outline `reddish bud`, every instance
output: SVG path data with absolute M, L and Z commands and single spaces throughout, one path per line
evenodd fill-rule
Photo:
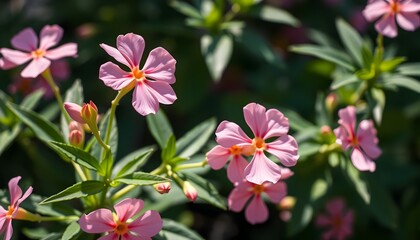
M 195 201 L 196 201 L 198 194 L 196 188 L 191 185 L 188 181 L 185 181 L 183 184 L 183 191 L 186 197 L 190 200 L 194 202 Z
M 171 183 L 169 182 L 163 182 L 165 183 L 160 183 L 153 185 L 154 189 L 159 193 L 161 194 L 165 194 L 169 192 L 171 189 Z

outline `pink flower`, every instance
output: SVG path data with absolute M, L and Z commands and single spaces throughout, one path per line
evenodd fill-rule
M 347 108 L 339 110 L 339 116 L 340 118 L 338 122 L 340 126 L 334 130 L 336 137 L 336 143 L 342 145 L 342 149 L 345 150 L 352 147 L 351 159 L 355 167 L 361 171 L 375 171 L 376 167 L 375 163 L 373 160 L 377 158 L 381 155 L 381 149 L 377 146 L 378 142 L 376 135 L 376 130 L 372 121 L 373 120 L 364 120 L 360 122 L 356 133 L 355 127 L 356 123 L 356 108 L 353 106 L 348 106 Z
M 73 43 L 68 43 L 54 49 L 50 49 L 51 47 L 56 46 L 61 39 L 63 34 L 62 28 L 57 25 L 47 25 L 41 30 L 40 37 L 40 43 L 38 47 L 38 39 L 33 29 L 31 28 L 26 28 L 13 37 L 11 41 L 12 46 L 19 50 L 14 50 L 6 48 L 1 48 L 0 51 L 3 56 L 3 61 L 0 61 L 0 65 L 3 69 L 7 69 L 17 65 L 21 65 L 31 60 L 31 61 L 24 69 L 21 73 L 21 76 L 27 78 L 34 78 L 46 70 L 50 65 L 52 60 L 57 60 L 66 57 L 76 57 L 77 53 L 77 44 Z
M 85 103 L 81 106 L 77 104 L 69 102 L 64 102 L 64 107 L 72 119 L 77 122 L 82 124 L 87 123 L 91 123 L 96 124 L 98 116 L 98 110 L 95 104 L 91 101 L 89 103 Z
M 221 169 L 227 162 L 230 158 L 230 162 L 227 169 L 227 175 L 229 180 L 233 183 L 242 181 L 245 177 L 243 169 L 248 165 L 247 161 L 242 155 L 242 150 L 240 146 L 235 145 L 229 148 L 225 148 L 219 145 L 217 145 L 206 154 L 207 161 L 211 168 L 215 170 Z
M 79 224 L 82 230 L 88 233 L 108 233 L 108 234 L 99 238 L 98 240 L 115 240 L 120 239 L 129 240 L 142 239 L 146 240 L 157 234 L 162 229 L 163 223 L 159 213 L 153 210 L 147 210 L 144 214 L 133 220 L 132 218 L 142 210 L 144 206 L 144 202 L 141 200 L 128 198 L 118 203 L 114 206 L 116 217 L 111 210 L 102 208 L 94 211 L 86 215 L 87 214 L 82 215 L 79 221 Z
M 265 193 L 271 201 L 276 204 L 280 202 L 287 194 L 287 188 L 286 184 L 282 181 L 278 181 L 274 184 L 270 182 L 266 182 L 262 184 L 257 184 L 244 180 L 241 182 L 237 183 L 235 187 L 229 195 L 228 199 L 228 203 L 229 209 L 235 212 L 240 212 L 245 206 L 248 201 L 250 201 L 246 208 L 245 213 L 246 218 L 249 223 L 254 224 L 265 222 L 268 218 L 269 214 L 268 209 L 262 198 L 262 193 Z M 282 179 L 285 179 L 294 174 L 288 168 L 283 168 L 282 171 L 284 171 L 284 175 L 282 175 Z
M 279 111 L 275 109 L 266 110 L 263 106 L 255 103 L 250 103 L 243 108 L 244 116 L 247 123 L 254 135 L 253 139 L 249 138 L 237 124 L 232 122 L 224 121 L 220 123 L 216 131 L 216 140 L 218 144 L 225 148 L 229 148 L 235 145 L 241 147 L 243 155 L 253 155 L 252 159 L 245 169 L 245 177 L 247 181 L 257 184 L 261 184 L 266 181 L 275 183 L 281 178 L 281 168 L 265 156 L 264 151 L 267 151 L 277 157 L 284 166 L 294 166 L 298 158 L 297 148 L 298 149 L 296 140 L 291 136 L 287 134 L 289 127 L 288 119 Z
M 10 204 L 7 210 L 0 206 L 0 233 L 5 232 L 4 240 L 8 240 L 11 239 L 13 232 L 12 224 L 12 219 L 18 219 L 19 210 L 19 206 L 32 192 L 32 187 L 29 187 L 22 196 L 22 191 L 18 184 L 21 178 L 22 177 L 18 176 L 11 179 L 8 184 L 10 196 Z
M 393 38 L 397 36 L 397 31 L 396 20 L 403 29 L 410 31 L 414 31 L 420 24 L 420 18 L 417 14 L 418 11 L 420 11 L 420 3 L 413 0 L 370 0 L 367 5 L 363 12 L 364 17 L 371 22 L 382 16 L 379 21 L 375 24 L 375 28 L 377 31 L 385 36 Z
M 141 71 L 139 66 L 145 45 L 144 39 L 139 35 L 128 33 L 129 34 L 117 36 L 117 49 L 105 44 L 100 45 L 104 50 L 116 60 L 129 68 L 129 71 L 124 71 L 117 65 L 111 62 L 108 62 L 100 66 L 99 77 L 106 85 L 118 91 L 124 89 L 128 91 L 134 88 L 132 103 L 133 106 L 138 113 L 144 116 L 158 111 L 159 103 L 166 104 L 172 104 L 177 98 L 171 86 L 176 80 L 174 75 L 176 60 L 170 55 L 168 51 L 160 47 L 153 49 L 150 53 Z
M 326 205 L 327 213 L 318 215 L 315 222 L 315 226 L 322 228 L 328 228 L 322 236 L 322 239 L 327 240 L 333 239 L 342 240 L 346 239 L 352 235 L 353 215 L 353 211 L 349 209 L 350 210 L 345 210 L 345 201 L 341 198 L 337 198 L 329 201 Z
M 195 202 L 198 196 L 198 194 L 197 190 L 190 182 L 186 181 L 182 184 L 183 191 L 185 195 L 190 201 Z

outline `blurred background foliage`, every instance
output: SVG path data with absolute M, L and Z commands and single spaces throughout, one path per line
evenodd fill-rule
M 99 65 L 112 59 L 98 46 L 102 42 L 114 47 L 116 36 L 130 32 L 142 35 L 146 42 L 145 54 L 155 47 L 163 46 L 177 59 L 176 82 L 173 86 L 179 99 L 172 106 L 162 106 L 171 122 L 175 135 L 180 136 L 197 124 L 215 115 L 217 122 L 228 120 L 244 125 L 242 109 L 248 102 L 259 102 L 268 108 L 291 109 L 310 122 L 315 122 L 318 116 L 315 107 L 316 97 L 328 94 L 334 65 L 325 61 L 288 52 L 289 45 L 310 42 L 307 34 L 309 29 L 316 29 L 338 40 L 334 21 L 340 16 L 351 24 L 362 34 L 375 38 L 374 25 L 366 23 L 360 13 L 367 1 L 333 0 L 268 0 L 257 3 L 286 10 L 299 20 L 300 24 L 282 24 L 257 18 L 245 13 L 236 15 L 235 20 L 242 22 L 253 35 L 250 39 L 235 41 L 231 44 L 231 57 L 226 60 L 226 68 L 216 76 L 207 66 L 201 50 L 201 38 L 206 35 L 217 36 L 219 29 L 192 26 L 179 8 L 179 4 L 199 5 L 201 1 L 109 0 L 87 1 L 83 0 L 63 1 L 41 0 L 11 0 L 0 2 L 0 47 L 10 47 L 10 39 L 24 27 L 33 27 L 37 33 L 45 24 L 58 24 L 65 29 L 63 42 L 77 42 L 80 55 L 75 59 L 68 59 L 70 70 L 69 80 L 60 83 L 63 93 L 76 79 L 80 79 L 84 89 L 85 101 L 94 100 L 100 111 L 105 112 L 116 93 L 98 79 Z M 379 193 L 370 188 L 371 197 L 376 205 L 367 206 L 336 168 L 331 171 L 334 187 L 319 191 L 320 197 L 312 210 L 315 215 L 330 196 L 344 196 L 350 207 L 356 210 L 354 239 L 419 239 L 420 227 L 418 219 L 420 215 L 420 130 L 420 99 L 418 93 L 405 89 L 386 92 L 386 104 L 382 125 L 378 127 L 379 144 L 384 154 L 378 159 L 376 172 L 363 174 L 370 182 L 381 186 Z M 162 211 L 162 216 L 174 219 L 186 224 L 197 231 L 206 239 L 313 239 L 322 233 L 313 226 L 311 218 L 302 217 L 288 225 L 280 220 L 278 207 L 271 206 L 270 218 L 266 223 L 250 227 L 242 213 L 225 212 L 209 205 L 189 203 Z M 57 155 L 36 140 L 19 139 L 0 156 L 2 167 L 0 171 L 1 188 L 13 176 L 22 175 L 27 184 L 31 184 L 39 195 L 49 196 L 72 184 L 74 177 Z M 145 119 L 132 110 L 130 95 L 121 102 L 117 112 L 117 120 L 120 133 L 118 159 L 137 148 L 155 143 L 147 128 Z M 305 208 L 299 204 L 311 190 L 316 179 L 325 172 L 314 173 L 324 162 L 325 156 L 318 154 L 299 163 L 292 169 L 297 174 L 288 181 L 289 194 L 297 197 L 299 210 L 293 213 L 305 215 Z M 409 62 L 420 62 L 420 31 L 412 33 L 401 31 L 396 39 L 385 39 L 385 46 L 396 47 L 399 56 L 406 56 Z M 224 171 L 209 171 L 205 176 L 214 182 L 223 196 L 227 196 L 232 188 Z M 5 92 L 20 70 L 0 71 L 0 88 Z M 248 1 L 214 1 L 225 4 L 220 14 L 226 14 L 234 2 L 246 5 Z M 24 95 L 17 93 L 12 95 L 19 103 Z M 44 100 L 40 109 L 50 104 L 51 100 Z M 160 154 L 155 154 L 156 162 Z

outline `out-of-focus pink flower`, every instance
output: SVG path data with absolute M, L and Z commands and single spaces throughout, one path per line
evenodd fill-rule
M 298 148 L 296 140 L 291 136 L 287 134 L 289 127 L 288 119 L 279 111 L 275 109 L 270 109 L 266 111 L 265 107 L 255 103 L 250 103 L 243 108 L 244 116 L 248 126 L 250 127 L 254 135 L 253 139 L 249 138 L 237 124 L 229 121 L 224 121 L 220 123 L 216 131 L 216 140 L 218 144 L 225 148 L 229 148 L 233 146 L 238 146 L 242 148 L 242 153 L 248 156 L 253 155 L 252 159 L 245 169 L 245 177 L 247 181 L 257 184 L 261 184 L 267 181 L 275 183 L 281 178 L 281 168 L 276 164 L 265 156 L 264 151 L 267 151 L 277 157 L 284 166 L 294 166 L 298 158 Z
M 8 240 L 11 239 L 13 232 L 12 223 L 12 219 L 19 219 L 19 206 L 32 192 L 32 187 L 29 187 L 22 196 L 22 189 L 17 185 L 21 178 L 22 177 L 18 176 L 11 179 L 8 184 L 10 196 L 10 204 L 7 210 L 0 206 L 0 233 L 4 233 L 4 240 Z
M 353 211 L 350 209 L 346 210 L 344 200 L 341 198 L 337 198 L 329 201 L 326 205 L 326 214 L 321 214 L 317 216 L 315 223 L 316 226 L 322 228 L 326 228 L 326 230 L 322 236 L 322 240 L 330 240 L 335 239 L 340 240 L 344 240 L 352 235 L 353 215 Z
M 420 18 L 417 14 L 420 10 L 420 3 L 414 0 L 370 0 L 367 5 L 363 11 L 363 14 L 366 19 L 371 22 L 382 16 L 379 21 L 375 24 L 375 28 L 377 31 L 385 36 L 392 38 L 397 36 L 398 32 L 396 24 L 396 21 L 400 27 L 408 31 L 413 31 L 420 26 Z
M 79 224 L 82 230 L 88 233 L 109 233 L 99 239 L 101 240 L 111 240 L 122 239 L 126 240 L 145 239 L 151 239 L 151 237 L 157 234 L 162 229 L 163 223 L 159 213 L 153 210 L 147 210 L 144 214 L 133 220 L 132 218 L 142 210 L 144 206 L 144 202 L 139 199 L 134 199 L 128 198 L 114 205 L 114 207 L 116 214 L 114 215 L 111 210 L 102 208 L 94 211 L 86 215 L 87 214 L 82 215 L 79 221 Z
M 242 155 L 242 151 L 241 147 L 235 145 L 229 148 L 227 148 L 217 145 L 206 154 L 206 156 L 208 163 L 212 169 L 217 170 L 221 169 L 227 162 L 230 158 L 230 162 L 227 169 L 227 175 L 229 180 L 233 183 L 240 182 L 245 178 L 243 169 L 249 164 Z
M 342 149 L 345 150 L 352 147 L 351 159 L 355 167 L 361 171 L 375 171 L 376 165 L 373 160 L 377 158 L 381 155 L 381 151 L 377 144 L 378 144 L 378 140 L 376 136 L 376 130 L 372 120 L 363 120 L 360 122 L 356 134 L 356 108 L 353 106 L 349 106 L 344 109 L 339 110 L 339 116 L 340 118 L 338 122 L 340 126 L 333 131 L 336 136 L 336 143 L 342 145 Z
M 106 85 L 118 91 L 124 89 L 128 91 L 134 88 L 132 104 L 136 111 L 143 116 L 153 113 L 154 114 L 158 111 L 159 103 L 166 104 L 172 104 L 177 98 L 175 93 L 170 85 L 175 83 L 176 79 L 174 74 L 175 70 L 176 60 L 170 55 L 168 51 L 160 47 L 153 49 L 150 53 L 142 69 L 139 68 L 140 61 L 143 54 L 145 43 L 143 38 L 139 35 L 128 33 L 129 34 L 117 36 L 117 49 L 105 44 L 99 44 L 106 52 L 116 60 L 129 68 L 129 71 L 124 71 L 117 65 L 111 62 L 100 65 L 99 77 Z
M 190 182 L 187 181 L 183 182 L 183 187 L 182 185 L 183 191 L 185 195 L 190 201 L 195 202 L 198 196 L 198 194 L 197 189 L 193 186 L 192 186 Z
M 40 37 L 40 42 L 38 46 L 38 38 L 32 28 L 26 28 L 13 37 L 11 41 L 12 46 L 19 50 L 15 50 L 6 48 L 1 48 L 0 51 L 3 56 L 3 68 L 10 68 L 11 64 L 6 64 L 6 61 L 16 66 L 21 65 L 29 61 L 31 61 L 24 69 L 21 73 L 21 76 L 25 78 L 35 78 L 47 69 L 50 65 L 52 60 L 57 60 L 66 57 L 76 57 L 77 53 L 77 44 L 73 43 L 68 43 L 54 49 L 49 48 L 56 46 L 61 39 L 63 34 L 62 28 L 57 25 L 47 25 L 41 30 Z
M 357 8 L 357 9 L 352 10 L 349 17 L 349 22 L 357 31 L 361 33 L 365 33 L 367 30 L 369 26 L 369 25 L 368 21 L 364 18 L 363 14 L 362 9 Z

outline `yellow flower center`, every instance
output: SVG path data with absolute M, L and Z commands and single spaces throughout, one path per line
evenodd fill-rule
M 44 56 L 45 55 L 45 51 L 41 49 L 38 49 L 34 51 L 33 50 L 31 54 L 33 58 L 40 58 Z
M 6 214 L 6 218 L 11 219 L 13 214 L 15 210 L 13 206 L 8 206 L 8 212 Z
M 257 137 L 253 139 L 253 145 L 255 146 L 256 150 L 264 150 L 266 149 L 266 145 L 264 139 Z
M 390 4 L 391 11 L 396 14 L 397 13 L 400 11 L 400 5 L 398 1 L 397 0 L 393 0 Z
M 117 221 L 116 226 L 114 229 L 114 232 L 119 235 L 123 235 L 128 232 L 128 225 L 124 222 Z
M 255 195 L 261 195 L 261 193 L 265 191 L 265 187 L 262 185 L 258 185 L 256 183 L 253 187 L 252 191 L 253 191 Z
M 229 150 L 232 156 L 233 155 L 240 155 L 242 151 L 241 147 L 240 147 L 236 145 L 235 145 L 231 147 L 230 146 Z
M 138 67 L 134 67 L 132 70 L 132 75 L 137 81 L 141 81 L 143 80 L 145 76 L 143 71 L 139 70 L 139 68 Z

